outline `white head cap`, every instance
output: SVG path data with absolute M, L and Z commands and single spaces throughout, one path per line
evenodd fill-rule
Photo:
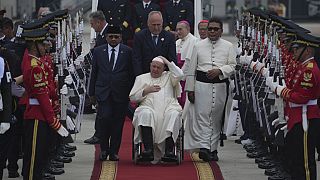
M 158 56 L 159 57 L 155 57 L 152 61 L 160 62 L 160 63 L 164 64 L 164 63 L 163 59 Z

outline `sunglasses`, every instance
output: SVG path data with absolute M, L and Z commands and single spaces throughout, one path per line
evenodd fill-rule
M 118 35 L 108 35 L 108 38 L 113 39 L 119 39 L 121 37 Z
M 210 31 L 217 31 L 221 29 L 222 28 L 216 27 L 208 27 L 207 30 Z

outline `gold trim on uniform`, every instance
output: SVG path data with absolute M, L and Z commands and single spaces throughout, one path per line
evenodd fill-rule
M 307 139 L 308 133 L 309 132 L 304 132 L 304 143 L 303 141 L 304 145 L 304 163 L 306 178 L 306 180 L 310 180 L 310 173 L 308 161 L 308 149 L 307 145 L 308 137 Z
M 312 73 L 307 73 L 305 72 L 303 76 L 304 76 L 304 79 L 303 77 L 304 81 L 310 81 L 312 78 Z
M 32 180 L 33 178 L 33 172 L 34 168 L 35 156 L 36 151 L 37 137 L 38 125 L 39 121 L 36 119 L 35 118 L 33 131 L 32 146 L 31 159 L 29 173 L 29 179 Z

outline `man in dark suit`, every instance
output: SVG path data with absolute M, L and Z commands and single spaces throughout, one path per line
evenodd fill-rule
M 144 0 L 141 2 L 137 3 L 134 7 L 133 30 L 134 28 L 135 32 L 139 32 L 141 30 L 145 28 L 147 28 L 147 24 L 148 14 L 152 11 L 160 11 L 160 6 L 153 1 L 149 0 Z
M 176 48 L 174 35 L 171 33 L 163 30 L 163 22 L 162 15 L 160 11 L 153 11 L 149 13 L 148 20 L 148 28 L 144 29 L 139 32 L 135 34 L 134 38 L 133 49 L 133 59 L 136 67 L 135 74 L 136 76 L 150 71 L 150 63 L 153 58 L 159 56 L 163 56 L 170 61 L 176 62 Z
M 192 26 L 193 28 L 194 20 L 194 11 L 192 2 L 191 2 L 188 0 L 169 0 L 165 5 L 164 9 L 163 10 L 163 14 L 164 24 L 165 30 L 170 31 L 175 31 L 177 23 L 180 21 L 185 20 L 189 22 L 191 28 Z
M 105 161 L 109 155 L 109 160 L 114 161 L 119 161 L 118 152 L 120 147 L 122 134 L 122 130 L 129 100 L 128 96 L 134 82 L 132 55 L 132 49 L 121 43 L 121 28 L 118 26 L 108 26 L 106 38 L 108 43 L 105 45 L 100 46 L 96 48 L 93 53 L 93 60 L 91 78 L 89 90 L 89 95 L 94 102 L 96 98 L 98 109 L 98 114 L 100 123 L 100 145 L 101 149 L 100 160 Z
M 129 26 L 131 22 L 131 8 L 129 0 L 99 0 L 98 3 L 97 10 L 101 10 L 104 14 L 107 22 L 109 23 L 107 24 L 113 24 L 114 26 L 118 26 L 122 27 L 123 31 L 123 36 L 122 41 L 126 44 L 131 35 L 131 31 Z
M 96 36 L 95 46 L 93 47 L 97 47 L 103 45 L 107 43 L 105 35 L 106 35 L 108 23 L 107 24 L 106 19 L 102 11 L 95 11 L 97 12 L 92 12 L 89 16 L 90 20 L 90 24 L 91 26 L 95 31 L 97 33 Z
M 95 11 L 97 12 L 92 12 L 89 16 L 90 20 L 90 24 L 97 34 L 96 35 L 95 45 L 94 48 L 107 44 L 106 35 L 108 23 L 107 23 L 104 15 L 102 11 Z M 99 119 L 98 115 L 96 116 L 95 125 L 95 132 L 93 136 L 85 140 L 84 143 L 93 144 L 98 144 L 99 142 L 99 138 L 100 134 L 99 131 L 100 127 L 98 118 Z M 92 48 L 91 53 L 93 53 L 93 49 Z

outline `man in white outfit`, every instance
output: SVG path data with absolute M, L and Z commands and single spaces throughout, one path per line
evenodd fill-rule
M 150 67 L 150 73 L 146 73 L 136 77 L 134 85 L 129 95 L 132 102 L 133 101 L 139 103 L 139 107 L 135 111 L 132 123 L 135 129 L 134 136 L 134 143 L 137 144 L 142 141 L 144 146 L 144 150 L 141 155 L 144 160 L 149 161 L 158 161 L 162 157 L 169 159 L 175 159 L 174 151 L 174 144 L 176 141 L 182 124 L 180 118 L 182 109 L 177 100 L 177 98 L 181 93 L 181 87 L 179 83 L 183 76 L 183 71 L 172 62 L 169 62 L 166 58 L 159 56 L 152 60 Z M 170 71 L 164 71 L 166 64 Z M 154 154 L 154 152 L 159 152 L 158 154 Z
M 194 47 L 191 57 L 192 60 L 187 74 L 187 78 L 185 90 L 188 92 L 188 98 L 192 104 L 193 102 L 195 106 L 196 121 L 195 119 L 193 126 L 188 126 L 193 129 L 189 129 L 193 135 L 194 141 L 189 144 L 189 149 L 200 149 L 199 157 L 205 161 L 212 161 L 210 160 L 218 161 L 217 150 L 221 129 L 221 124 L 226 104 L 227 94 L 228 78 L 234 73 L 236 62 L 236 53 L 232 43 L 220 38 L 223 31 L 222 21 L 216 18 L 210 18 L 208 25 L 208 38 L 205 39 L 197 43 Z

